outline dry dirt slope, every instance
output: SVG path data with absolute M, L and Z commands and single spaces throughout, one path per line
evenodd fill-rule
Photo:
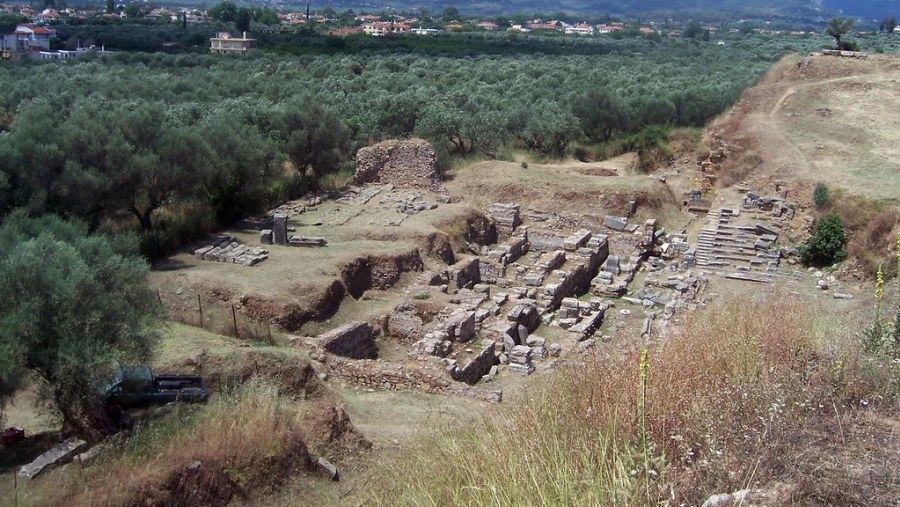
M 791 55 L 779 62 L 757 86 L 746 91 L 735 108 L 712 125 L 711 131 L 719 133 L 729 144 L 757 152 L 763 163 L 754 170 L 753 177 L 768 177 L 811 184 L 820 181 L 872 199 L 897 200 L 900 195 L 900 57 L 893 55 L 871 55 L 865 60 L 818 55 L 807 56 Z

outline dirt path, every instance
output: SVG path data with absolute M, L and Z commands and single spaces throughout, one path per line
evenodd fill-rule
M 735 145 L 752 146 L 763 161 L 749 178 L 759 181 L 779 179 L 810 186 L 819 180 L 856 194 L 878 199 L 895 199 L 900 193 L 900 145 L 897 141 L 896 128 L 900 123 L 900 89 L 896 85 L 900 76 L 900 59 L 894 56 L 872 55 L 868 60 L 856 61 L 831 57 L 815 56 L 799 61 L 787 59 L 779 64 L 784 67 L 774 70 L 772 77 L 746 92 L 736 107 L 741 114 L 723 118 L 722 124 L 732 124 L 723 130 L 735 132 Z

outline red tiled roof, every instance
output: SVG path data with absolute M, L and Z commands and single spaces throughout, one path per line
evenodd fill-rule
M 31 33 L 39 35 L 50 35 L 53 33 L 45 27 L 28 24 L 23 24 L 17 26 L 15 33 L 20 34 L 24 34 Z M 26 30 L 20 30 L 24 28 Z

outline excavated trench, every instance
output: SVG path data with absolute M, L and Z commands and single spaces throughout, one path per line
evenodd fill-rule
M 289 332 L 296 332 L 305 324 L 312 321 L 322 321 L 330 318 L 336 314 L 348 296 L 357 301 L 370 289 L 385 290 L 395 286 L 405 273 L 424 271 L 424 264 L 418 248 L 413 248 L 408 251 L 396 254 L 365 255 L 354 259 L 341 267 L 339 277 L 322 287 L 311 289 L 307 287 L 297 288 L 297 299 L 274 298 L 257 294 L 245 295 L 241 297 L 240 311 L 255 320 L 272 322 Z

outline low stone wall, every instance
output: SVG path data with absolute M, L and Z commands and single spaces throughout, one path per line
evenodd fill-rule
M 529 229 L 529 249 L 533 251 L 548 252 L 564 249 L 564 238 L 555 233 L 544 231 Z
M 563 298 L 585 293 L 591 287 L 591 282 L 597 274 L 601 265 L 608 255 L 608 245 L 605 239 L 591 247 L 580 248 L 575 252 L 569 252 L 567 255 L 569 267 L 559 277 L 559 283 L 547 283 L 539 293 L 538 302 L 544 309 L 553 310 L 559 308 Z
M 479 355 L 474 358 L 462 368 L 458 366 L 454 365 L 450 371 L 451 378 L 457 381 L 464 382 L 468 384 L 474 384 L 481 380 L 483 376 L 488 374 L 493 366 L 499 363 L 499 359 L 497 358 L 494 344 L 492 343 L 483 349 Z
M 471 257 L 459 261 L 455 264 L 447 269 L 447 273 L 451 289 L 457 289 L 468 288 L 481 282 L 479 260 L 477 257 Z

